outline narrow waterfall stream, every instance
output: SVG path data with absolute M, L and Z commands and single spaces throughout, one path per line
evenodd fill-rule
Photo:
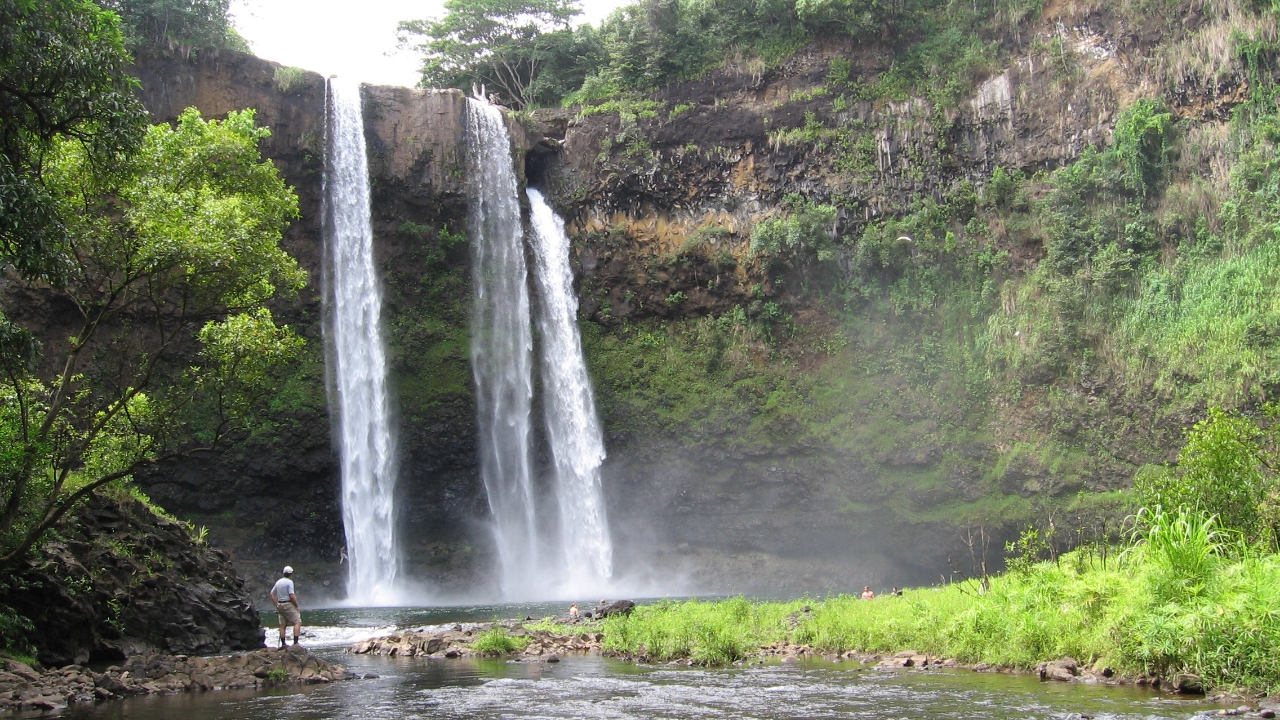
M 373 257 L 369 183 L 361 98 L 359 83 L 332 79 L 329 88 L 329 150 L 325 171 L 326 233 L 326 364 L 330 378 L 330 406 L 336 409 L 336 424 L 340 441 L 343 517 L 348 555 L 348 599 L 355 605 L 382 605 L 396 602 L 400 557 L 396 541 L 394 497 L 396 478 L 395 448 L 391 429 L 385 351 L 381 326 L 381 291 Z
M 539 549 L 530 455 L 530 417 L 532 398 L 532 334 L 521 212 L 510 138 L 499 109 L 480 99 L 467 100 L 468 168 L 471 192 L 470 231 L 473 253 L 472 365 L 476 388 L 481 471 L 493 520 L 493 530 L 501 566 L 500 590 L 508 597 L 531 597 L 540 590 L 539 568 L 543 559 Z
M 570 244 L 561 219 L 537 189 L 529 188 L 535 271 L 539 295 L 544 414 L 555 467 L 556 491 L 560 513 L 562 551 L 567 572 L 566 591 L 582 593 L 599 587 L 612 576 L 612 545 L 607 525 L 600 474 L 605 451 L 590 378 L 587 372 L 577 320 L 578 300 L 573 288 L 569 256 Z

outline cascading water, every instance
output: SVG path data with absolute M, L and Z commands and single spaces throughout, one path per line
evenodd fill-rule
M 556 491 L 560 513 L 562 548 L 567 575 L 566 590 L 580 592 L 600 587 L 612 575 L 612 547 L 606 520 L 600 473 L 605 451 L 590 379 L 587 373 L 577 321 L 577 298 L 573 290 L 569 254 L 569 241 L 562 221 L 538 190 L 530 188 L 527 192 L 530 204 L 536 279 L 539 291 L 543 399 L 548 438 L 555 464 Z
M 330 379 L 331 406 L 337 409 L 335 421 L 340 441 L 343 516 L 348 555 L 348 598 L 354 604 L 381 605 L 396 602 L 400 557 L 396 541 L 394 498 L 396 476 L 395 449 L 391 429 L 384 343 L 381 328 L 381 293 L 373 258 L 368 169 L 359 83 L 332 79 L 329 86 L 328 151 L 325 173 L 326 231 L 326 363 Z
M 469 98 L 467 106 L 469 186 L 472 190 L 470 220 L 473 254 L 473 304 L 471 356 L 477 395 L 481 472 L 493 518 L 495 539 L 502 569 L 501 588 L 507 597 L 530 597 L 539 593 L 544 579 L 537 570 L 543 559 L 539 546 L 530 463 L 530 416 L 532 396 L 532 334 L 520 205 L 510 139 L 500 110 L 482 100 Z

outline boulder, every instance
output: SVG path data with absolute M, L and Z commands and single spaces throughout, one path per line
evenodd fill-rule
M 615 615 L 629 615 L 635 607 L 635 603 L 629 600 L 619 600 L 597 608 L 595 612 L 596 617 L 601 618 L 606 618 Z
M 1079 672 L 1079 663 L 1068 656 L 1058 660 L 1042 663 L 1036 668 L 1041 681 L 1051 681 L 1070 682 L 1075 680 Z
M 1185 694 L 1204 695 L 1204 688 L 1202 680 L 1199 676 L 1189 673 L 1180 673 L 1168 678 L 1172 689 L 1179 693 Z

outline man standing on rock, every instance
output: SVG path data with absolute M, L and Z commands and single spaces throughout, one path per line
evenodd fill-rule
M 293 571 L 292 566 L 285 566 L 282 571 L 284 576 L 277 581 L 270 593 L 271 600 L 276 606 L 279 618 L 279 627 L 280 647 L 286 647 L 286 626 L 291 623 L 293 627 L 293 646 L 299 646 L 301 624 L 300 613 L 295 591 L 294 583 L 291 578 Z

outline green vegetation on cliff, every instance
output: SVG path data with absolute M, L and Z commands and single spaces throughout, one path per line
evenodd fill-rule
M 647 92 L 674 81 L 693 79 L 727 64 L 749 68 L 756 76 L 773 67 L 810 41 L 831 37 L 890 44 L 900 49 L 888 70 L 874 77 L 851 77 L 849 63 L 832 67 L 832 83 L 850 86 L 852 95 L 901 99 L 915 92 L 953 103 L 971 91 L 976 80 L 993 68 L 1000 53 L 996 32 L 1014 32 L 1040 12 L 1041 0 L 854 2 L 843 0 L 715 0 L 644 0 L 621 8 L 597 27 L 568 28 L 569 21 L 581 11 L 567 0 L 449 0 L 442 19 L 401 22 L 402 36 L 416 40 L 423 57 L 422 85 L 462 87 L 487 82 L 489 88 L 515 107 L 600 101 L 625 93 Z
M 731 663 L 777 642 L 804 645 L 818 652 L 895 652 L 907 649 L 966 662 L 1027 669 L 1067 655 L 1095 668 L 1162 677 L 1191 672 L 1211 686 L 1272 691 L 1280 685 L 1280 664 L 1269 650 L 1280 638 L 1280 504 L 1280 475 L 1280 426 L 1273 422 L 1278 408 L 1269 404 L 1264 422 L 1215 410 L 1190 431 L 1176 467 L 1148 477 L 1138 484 L 1137 499 L 1143 508 L 1127 519 L 1127 533 L 1117 542 L 1098 537 L 1070 553 L 1058 554 L 1047 541 L 1053 527 L 1027 531 L 1010 549 L 1015 555 L 1006 573 L 871 600 L 842 596 L 822 600 L 756 604 L 741 598 L 716 602 L 662 603 L 605 621 L 605 649 L 661 661 L 684 657 L 708 664 Z
M 954 172 L 955 139 L 981 120 L 951 120 L 944 98 L 879 115 L 875 102 L 853 114 L 849 66 L 832 57 L 826 85 L 795 91 L 769 108 L 735 96 L 733 111 L 763 114 L 770 150 L 737 148 L 760 166 L 805 168 L 803 180 L 758 181 L 773 198 L 739 237 L 731 263 L 720 259 L 734 243 L 685 242 L 691 248 L 643 257 L 649 284 L 661 273 L 671 311 L 610 318 L 607 287 L 583 286 L 604 308 L 583 334 L 609 430 L 660 435 L 674 444 L 746 455 L 839 456 L 879 480 L 885 504 L 901 519 L 996 527 L 1037 522 L 1114 528 L 1126 504 L 1109 494 L 1170 460 L 1184 430 L 1214 405 L 1249 412 L 1274 395 L 1277 343 L 1276 134 L 1274 13 L 1218 2 L 1206 8 L 1205 27 L 1184 32 L 1123 4 L 1113 14 L 1148 23 L 1156 37 L 1147 48 L 1165 92 L 1132 101 L 1115 115 L 1113 138 L 1085 148 L 1061 168 L 1036 171 L 995 167 L 990 173 Z M 643 184 L 635 165 L 696 180 L 722 148 L 661 146 L 675 125 L 658 109 L 650 119 L 620 101 L 598 106 L 619 115 L 600 148 L 603 168 Z M 1208 76 L 1239 85 L 1243 102 L 1225 101 L 1218 115 L 1191 113 L 1184 93 L 1198 93 Z M 692 261 L 713 301 L 688 302 L 695 289 L 665 280 Z M 1062 100 L 1083 80 L 1063 67 L 1063 76 L 1024 92 L 1050 92 Z M 899 160 L 892 167 L 876 146 L 874 126 L 882 123 Z M 598 257 L 616 241 L 587 234 L 577 241 Z M 1236 28 L 1220 46 L 1203 44 L 1232 17 Z M 720 277 L 736 269 L 739 283 L 720 293 Z M 648 161 L 613 150 L 643 144 Z M 1045 32 L 1023 50 L 1040 58 Z M 699 112 L 708 123 L 723 117 L 704 104 Z

